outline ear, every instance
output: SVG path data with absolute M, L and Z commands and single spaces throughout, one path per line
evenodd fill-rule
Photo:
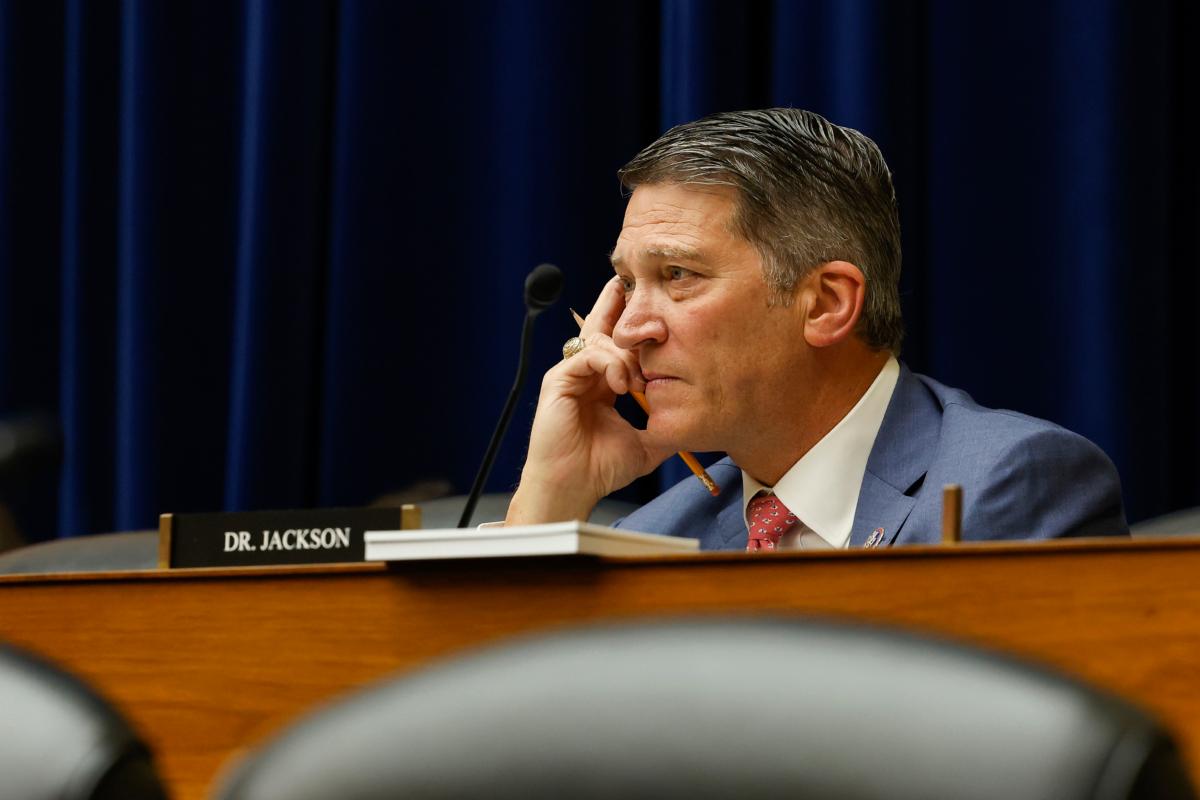
M 818 266 L 805 278 L 802 293 L 805 312 L 804 325 L 804 337 L 812 347 L 826 347 L 839 343 L 852 335 L 863 309 L 865 301 L 865 277 L 856 265 L 843 261 L 831 261 Z

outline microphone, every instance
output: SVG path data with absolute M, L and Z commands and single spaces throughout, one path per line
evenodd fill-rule
M 550 263 L 543 263 L 530 272 L 525 281 L 524 288 L 524 299 L 528 314 L 537 315 L 557 301 L 561 293 L 563 285 L 563 275 L 560 269 Z
M 530 348 L 533 323 L 537 315 L 556 302 L 562 292 L 563 278 L 561 270 L 552 264 L 543 263 L 532 270 L 526 278 L 524 286 L 524 297 L 526 312 L 523 325 L 518 366 L 515 380 L 469 494 L 457 527 L 464 528 L 468 526 L 493 464 L 501 442 L 511 421 L 515 406 L 525 382 L 528 369 L 527 361 Z

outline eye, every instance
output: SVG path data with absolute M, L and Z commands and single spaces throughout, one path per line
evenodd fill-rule
M 631 293 L 634 289 L 634 282 L 631 278 L 623 276 L 619 276 L 618 279 L 622 288 L 625 293 Z
M 668 276 L 671 281 L 677 281 L 685 279 L 694 274 L 690 270 L 677 266 L 671 266 L 667 268 Z

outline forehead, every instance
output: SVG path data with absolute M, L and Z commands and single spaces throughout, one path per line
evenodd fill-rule
M 622 229 L 612 256 L 615 265 L 633 258 L 650 257 L 697 256 L 710 249 L 727 245 L 733 237 L 729 224 L 734 205 L 735 194 L 731 187 L 672 184 L 651 184 L 637 187 L 630 198 L 626 211 Z

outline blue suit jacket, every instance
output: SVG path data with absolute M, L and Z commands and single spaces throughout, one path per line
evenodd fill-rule
M 964 393 L 915 374 L 902 364 L 898 381 L 866 466 L 850 536 L 850 547 L 862 546 L 878 527 L 884 530 L 879 544 L 940 542 L 943 485 L 955 482 L 963 487 L 963 539 L 1043 539 L 1067 536 L 1128 535 L 1117 472 L 1108 457 L 1089 440 L 1051 423 L 1014 412 L 983 408 Z M 704 550 L 744 548 L 747 534 L 742 515 L 741 471 L 728 457 L 709 467 L 709 475 L 722 487 L 720 496 L 714 498 L 691 476 L 616 524 L 626 529 L 698 538 Z

